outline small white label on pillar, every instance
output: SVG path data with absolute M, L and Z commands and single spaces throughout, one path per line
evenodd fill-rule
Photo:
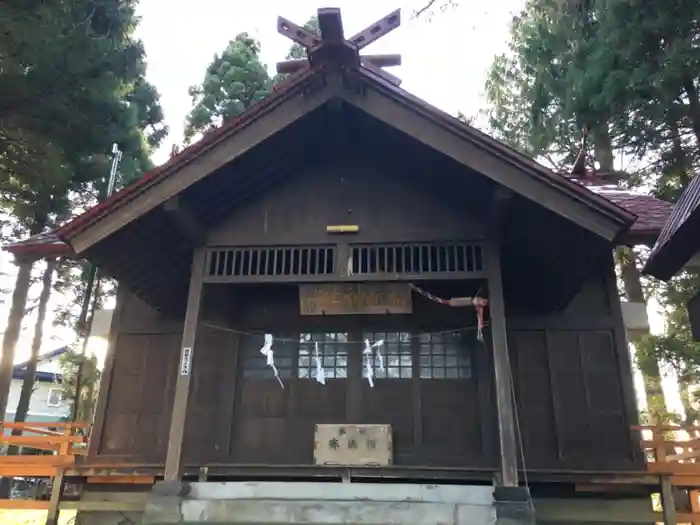
M 180 375 L 185 376 L 190 375 L 191 364 L 192 348 L 190 347 L 184 347 L 182 354 L 180 368 Z

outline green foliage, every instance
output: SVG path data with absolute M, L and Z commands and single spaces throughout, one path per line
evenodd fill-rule
M 302 46 L 298 44 L 294 43 L 291 47 L 286 57 L 286 60 L 302 59 L 307 57 L 306 49 Z M 316 34 L 320 34 L 317 15 L 314 15 L 305 23 L 303 27 L 308 30 Z
M 0 28 L 4 34 L 0 46 L 0 78 L 3 88 L 0 92 L 0 188 L 4 202 L 0 203 L 18 219 L 30 222 L 67 209 L 69 192 L 82 193 L 100 185 L 108 168 L 108 156 L 112 143 L 116 142 L 124 152 L 126 178 L 136 177 L 151 166 L 149 156 L 151 149 L 159 144 L 167 131 L 162 122 L 163 116 L 155 89 L 146 82 L 144 52 L 141 43 L 132 39 L 136 23 L 133 0 L 52 0 L 45 2 L 1 2 L 0 7 Z
M 134 11 L 137 0 L 9 0 L 0 2 L 0 163 L 0 213 L 10 215 L 15 236 L 39 233 L 95 203 L 106 182 L 112 145 L 116 143 L 123 152 L 120 181 L 125 184 L 139 177 L 152 166 L 149 155 L 160 144 L 167 133 L 157 91 L 145 80 L 146 66 L 143 45 L 133 37 L 137 22 Z M 0 362 L 0 408 L 4 409 L 10 373 L 31 279 L 31 263 L 24 263 L 17 280 Z
M 97 389 L 101 375 L 97 365 L 97 359 L 93 356 L 82 356 L 80 352 L 72 349 L 61 356 L 60 361 L 60 368 L 63 375 L 63 379 L 62 386 L 64 398 L 71 407 L 71 413 L 75 402 L 76 384 L 76 377 L 80 363 L 84 363 L 83 366 L 81 384 L 82 386 L 78 412 L 76 416 L 76 421 L 87 422 L 92 422 L 97 401 Z
M 640 2 L 624 0 L 528 0 L 522 12 L 512 20 L 509 51 L 496 58 L 491 66 L 486 87 L 490 126 L 496 135 L 523 152 L 546 159 L 561 169 L 570 167 L 578 150 L 583 127 L 588 128 L 597 168 L 605 171 L 613 169 L 614 154 L 643 163 L 637 173 L 628 173 L 621 183 L 628 186 L 645 185 L 661 198 L 676 200 L 700 165 L 700 101 L 698 94 L 700 67 L 700 4 L 691 0 L 679 0 L 671 4 L 657 0 Z M 688 294 L 700 286 L 699 275 L 685 274 L 663 287 L 647 286 L 647 291 L 657 292 L 668 316 L 665 335 L 636 340 L 638 365 L 643 373 L 647 390 L 661 392 L 658 361 L 671 365 L 678 375 L 687 418 L 696 417 L 691 405 L 688 385 L 697 382 L 700 362 L 700 346 L 691 340 L 685 306 Z M 625 293 L 644 299 L 638 271 L 633 261 L 624 268 Z M 649 406 L 654 419 L 664 418 L 664 406 Z
M 271 75 L 260 59 L 260 43 L 245 33 L 241 33 L 230 42 L 221 54 L 217 54 L 207 68 L 202 83 L 189 88 L 189 94 L 192 98 L 193 107 L 186 120 L 185 133 L 185 141 L 190 142 L 195 135 L 215 129 L 228 119 L 235 117 L 245 111 L 272 91 L 274 85 L 283 80 L 284 75 Z M 304 58 L 307 52 L 301 45 L 293 44 L 287 56 L 287 60 Z M 318 32 L 318 22 L 314 15 L 303 27 L 312 31 Z
M 213 62 L 208 66 L 202 84 L 190 87 L 189 92 L 193 102 L 193 108 L 187 119 L 185 134 L 186 141 L 190 141 L 195 134 L 205 132 L 218 126 L 227 119 L 237 116 L 269 93 L 272 88 L 272 80 L 265 66 L 260 60 L 260 44 L 246 33 L 241 33 L 231 41 L 221 55 L 215 55 Z

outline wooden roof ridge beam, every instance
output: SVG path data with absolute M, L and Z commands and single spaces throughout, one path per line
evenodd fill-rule
M 367 62 L 362 58 L 362 66 L 391 84 L 398 86 L 402 83 L 401 79 L 394 75 L 382 69 L 371 62 Z
M 402 54 L 379 54 L 377 55 L 365 55 L 361 57 L 362 63 L 370 63 L 375 66 L 380 68 L 385 67 L 389 67 L 400 66 L 402 63 Z
M 341 10 L 338 8 L 319 8 L 317 11 L 317 16 L 319 28 L 321 35 L 322 43 L 341 43 L 345 41 Z
M 361 31 L 348 40 L 360 50 L 386 35 L 401 25 L 401 9 L 397 9 Z
M 297 73 L 309 67 L 309 61 L 305 58 L 303 59 L 295 59 L 282 61 L 277 63 L 276 68 L 278 74 L 292 74 Z
M 280 16 L 278 19 L 277 29 L 279 33 L 305 48 L 309 49 L 318 45 L 321 43 L 321 39 L 319 35 Z
M 205 244 L 206 240 L 206 229 L 183 202 L 180 197 L 176 195 L 162 204 L 162 208 L 165 213 L 177 228 L 182 235 L 194 246 L 201 246 Z
M 327 62 L 356 66 L 361 65 L 386 81 L 394 85 L 400 85 L 401 81 L 395 76 L 382 70 L 382 68 L 401 65 L 401 55 L 393 54 L 360 56 L 358 51 L 400 26 L 400 8 L 369 26 L 349 40 L 345 39 L 341 10 L 337 8 L 319 8 L 317 12 L 320 36 L 279 16 L 278 23 L 278 32 L 306 49 L 308 58 L 282 61 L 277 64 L 277 73 L 282 74 L 292 74 L 300 71 L 312 64 Z

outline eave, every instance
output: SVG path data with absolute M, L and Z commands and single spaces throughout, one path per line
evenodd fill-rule
M 129 223 L 147 213 L 304 116 L 332 99 L 340 99 L 362 110 L 477 171 L 496 182 L 522 195 L 610 241 L 624 233 L 635 220 L 635 216 L 597 195 L 553 172 L 445 113 L 434 108 L 378 77 L 363 67 L 350 70 L 326 71 L 322 68 L 309 70 L 238 118 L 204 139 L 193 149 L 189 149 L 164 166 L 58 230 L 58 236 L 69 243 L 79 255 Z
M 700 249 L 700 177 L 695 176 L 678 201 L 651 252 L 643 271 L 644 273 L 666 281 L 681 271 L 686 264 Z

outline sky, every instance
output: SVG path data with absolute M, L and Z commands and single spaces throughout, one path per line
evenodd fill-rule
M 277 62 L 284 59 L 292 42 L 276 32 L 277 17 L 282 16 L 302 26 L 321 7 L 341 7 L 346 35 L 350 37 L 398 8 L 402 8 L 402 26 L 362 51 L 367 54 L 400 53 L 404 63 L 390 71 L 402 79 L 405 89 L 448 112 L 474 115 L 484 106 L 483 91 L 487 70 L 494 56 L 506 49 L 510 19 L 524 6 L 524 0 L 492 0 L 486 3 L 461 0 L 459 6 L 416 19 L 412 14 L 424 5 L 420 0 L 402 0 L 342 1 L 331 4 L 319 4 L 317 0 L 296 0 L 292 2 L 277 0 L 260 0 L 246 3 L 244 8 L 232 0 L 141 0 L 136 12 L 140 19 L 136 36 L 143 41 L 148 61 L 147 78 L 158 89 L 170 134 L 153 159 L 158 165 L 168 158 L 172 145 L 181 143 L 185 118 L 191 107 L 188 87 L 202 81 L 207 67 L 216 53 L 220 53 L 239 32 L 248 32 L 262 43 L 262 58 L 272 73 Z M 7 253 L 0 251 L 0 291 L 0 326 L 2 332 L 7 318 L 16 268 Z M 74 341 L 72 330 L 55 328 L 47 320 L 42 353 Z M 28 357 L 36 312 L 36 308 L 26 318 L 16 353 L 18 362 Z M 67 299 L 53 294 L 50 310 Z M 30 292 L 30 304 L 38 295 L 40 290 L 35 285 Z
M 191 107 L 191 100 L 187 92 L 187 87 L 202 82 L 206 68 L 216 52 L 221 52 L 239 32 L 248 32 L 262 43 L 262 58 L 272 73 L 277 62 L 283 60 L 292 42 L 276 32 L 277 17 L 281 16 L 300 25 L 304 24 L 319 7 L 339 7 L 342 11 L 346 37 L 351 36 L 398 8 L 402 8 L 402 26 L 362 51 L 367 54 L 402 53 L 403 65 L 389 70 L 401 78 L 405 89 L 448 112 L 455 114 L 459 111 L 471 116 L 484 106 L 482 95 L 487 70 L 495 54 L 505 50 L 510 20 L 524 5 L 524 0 L 493 0 L 489 2 L 459 1 L 460 5 L 427 17 L 414 18 L 413 13 L 424 4 L 419 0 L 401 4 L 402 0 L 340 1 L 330 4 L 319 4 L 317 0 L 261 0 L 245 3 L 245 9 L 232 0 L 141 0 L 138 11 L 141 19 L 137 35 L 143 40 L 148 58 L 148 78 L 158 89 L 171 133 L 166 143 L 156 155 L 156 161 L 166 160 L 173 143 L 181 142 L 184 120 Z
M 292 42 L 276 32 L 277 17 L 282 16 L 302 26 L 321 7 L 339 7 L 342 11 L 345 33 L 349 37 L 398 8 L 402 8 L 402 26 L 365 49 L 363 54 L 401 53 L 403 65 L 389 70 L 403 80 L 402 87 L 445 111 L 456 115 L 458 111 L 472 117 L 486 105 L 483 93 L 487 70 L 495 55 L 507 50 L 509 24 L 513 15 L 522 9 L 526 0 L 458 1 L 459 6 L 416 19 L 412 14 L 424 4 L 419 0 L 403 0 L 338 1 L 333 4 L 319 4 L 317 0 L 259 0 L 240 4 L 232 0 L 141 0 L 136 14 L 141 18 L 136 36 L 144 42 L 148 63 L 147 78 L 158 89 L 170 135 L 153 159 L 158 165 L 166 160 L 173 144 L 181 144 L 185 118 L 192 106 L 187 87 L 200 83 L 210 62 L 239 32 L 248 32 L 262 43 L 262 59 L 273 73 L 277 61 L 283 60 Z M 49 321 L 42 352 L 73 341 L 73 331 L 53 329 Z M 0 252 L 0 271 L 9 274 L 0 278 L 0 289 L 11 289 L 15 268 L 7 254 Z M 17 351 L 17 361 L 27 358 L 34 315 L 28 315 Z M 11 295 L 0 292 L 0 328 L 4 327 Z M 659 332 L 663 319 L 651 311 L 652 331 Z M 54 306 L 64 298 L 53 296 Z M 38 295 L 39 290 L 32 289 L 32 296 Z

